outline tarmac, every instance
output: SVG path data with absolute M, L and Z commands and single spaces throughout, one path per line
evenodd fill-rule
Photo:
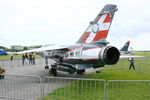
M 22 65 L 22 63 L 21 59 L 19 60 L 6 60 L 0 61 L 0 66 L 5 69 L 6 73 L 4 74 L 9 75 L 4 78 L 6 79 L 0 80 L 0 100 L 23 100 L 17 98 L 25 98 L 29 96 L 31 98 L 36 98 L 36 99 L 40 98 L 41 94 L 40 95 L 41 88 L 39 88 L 39 84 L 37 84 L 38 80 L 38 78 L 34 77 L 36 79 L 34 79 L 35 81 L 34 82 L 32 77 L 27 78 L 26 79 L 26 75 L 35 76 L 40 76 L 41 78 L 45 77 L 49 77 L 48 74 L 48 70 L 45 69 L 45 60 L 42 58 L 38 58 L 40 59 L 36 59 L 35 64 L 35 65 L 30 64 L 30 66 L 28 62 L 25 63 L 25 65 Z M 46 94 L 49 92 L 52 92 L 53 90 L 66 85 L 67 84 L 62 82 L 64 81 L 57 83 L 51 83 L 51 88 L 48 86 L 50 85 L 45 85 L 44 89 L 45 89 L 49 88 L 49 89 Z M 57 77 L 64 77 L 75 78 L 79 78 L 85 75 L 72 74 L 69 74 L 65 72 L 62 72 L 58 71 L 58 73 Z M 93 69 L 88 69 L 87 71 L 86 69 L 86 74 L 91 73 L 97 71 Z M 23 79 L 18 79 L 18 76 L 25 76 Z M 50 60 L 49 61 L 49 65 L 50 65 L 54 62 Z M 36 90 L 34 89 L 38 87 L 38 89 Z M 15 98 L 15 99 L 12 98 L 16 97 Z M 9 78 L 12 77 L 14 78 Z M 10 87 L 12 88 L 7 88 Z M 23 93 L 21 92 L 24 91 Z M 33 100 L 35 99 L 30 99 Z M 14 76 L 15 75 L 17 76 Z M 29 91 L 31 92 L 28 92 Z
M 35 65 L 31 64 L 30 64 L 27 62 L 26 61 L 24 65 L 22 65 L 22 60 L 0 60 L 0 67 L 4 68 L 6 72 L 5 74 L 8 75 L 36 75 L 42 77 L 48 76 L 48 71 L 50 70 L 46 69 L 45 68 L 45 59 L 43 58 L 38 58 L 37 60 L 36 58 Z M 58 73 L 57 77 L 73 77 L 78 78 L 84 75 L 73 74 L 69 74 L 66 72 L 58 71 Z M 93 69 L 87 69 L 86 72 L 86 74 L 97 71 Z M 51 60 L 49 60 L 49 61 L 49 66 L 53 63 L 55 62 Z

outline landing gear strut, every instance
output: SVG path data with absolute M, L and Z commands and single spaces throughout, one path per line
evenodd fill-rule
M 48 60 L 47 56 L 46 58 L 45 56 L 45 65 L 46 63 L 45 69 L 49 69 Z

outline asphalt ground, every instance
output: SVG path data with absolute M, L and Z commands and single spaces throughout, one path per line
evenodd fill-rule
M 41 94 L 43 90 L 42 90 L 40 82 L 41 78 L 48 77 L 48 70 L 45 69 L 45 60 L 42 58 L 40 58 L 35 60 L 35 65 L 29 64 L 27 60 L 23 66 L 22 64 L 22 60 L 6 60 L 0 61 L 0 67 L 4 68 L 6 72 L 5 73 L 5 78 L 0 80 L 0 100 L 35 100 L 39 98 L 41 98 Z M 44 85 L 44 90 L 46 90 L 44 93 L 45 95 L 52 91 L 56 89 L 64 86 L 67 85 L 66 81 L 58 81 L 60 82 L 56 82 L 46 83 Z M 58 71 L 58 73 L 57 77 L 64 77 L 75 78 L 79 78 L 87 74 L 96 71 L 93 69 L 88 69 L 84 75 L 73 74 L 69 74 L 65 72 L 62 72 Z M 49 65 L 53 63 L 53 61 L 51 60 L 49 60 Z

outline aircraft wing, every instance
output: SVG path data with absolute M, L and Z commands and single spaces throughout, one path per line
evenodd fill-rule
M 44 51 L 55 50 L 61 50 L 68 49 L 68 47 L 67 46 L 57 45 L 49 45 L 51 46 L 47 46 L 35 49 L 27 50 L 15 53 L 18 54 L 22 54 L 26 53 L 35 52 L 35 53 Z
M 127 58 L 132 57 L 135 58 L 144 57 L 146 56 L 142 56 L 132 55 L 120 55 L 120 58 Z

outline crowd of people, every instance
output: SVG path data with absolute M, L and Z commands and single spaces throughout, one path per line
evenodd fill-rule
M 31 52 L 32 53 L 26 53 L 22 55 L 22 64 L 23 66 L 26 62 L 27 63 L 35 65 L 35 53 Z

